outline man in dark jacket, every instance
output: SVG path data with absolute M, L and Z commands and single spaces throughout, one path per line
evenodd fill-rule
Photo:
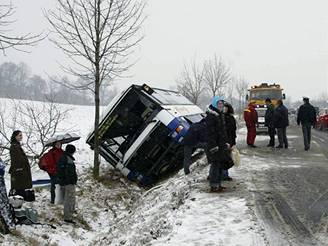
M 272 103 L 270 98 L 267 98 L 265 102 L 266 103 L 267 109 L 265 115 L 265 126 L 269 127 L 268 128 L 268 133 L 270 137 L 270 141 L 267 147 L 274 147 L 275 145 L 275 130 L 273 121 L 274 107 Z
M 288 109 L 284 106 L 282 100 L 278 100 L 277 102 L 277 106 L 274 111 L 273 118 L 273 120 L 275 128 L 277 128 L 277 132 L 279 144 L 276 148 L 281 148 L 285 147 L 287 150 L 288 146 L 288 142 L 286 133 L 286 129 L 289 125 L 288 113 Z
M 75 163 L 74 162 L 75 160 L 73 156 L 76 150 L 75 146 L 68 144 L 65 149 L 65 151 L 58 161 L 57 166 L 57 174 L 58 182 L 62 187 L 64 191 L 64 221 L 68 223 L 76 223 L 72 220 L 73 216 L 73 213 L 75 209 L 75 186 L 77 183 L 78 178 L 77 176 Z
M 200 120 L 202 121 L 192 124 L 188 130 L 187 134 L 185 136 L 183 141 L 184 149 L 184 172 L 187 176 L 190 172 L 190 166 L 192 162 L 192 159 L 191 159 L 193 151 L 198 148 L 205 149 L 206 151 L 206 137 L 205 139 L 206 124 L 204 120 Z
M 297 123 L 298 125 L 302 124 L 302 128 L 304 141 L 304 146 L 306 152 L 310 149 L 311 135 L 311 126 L 315 127 L 316 121 L 316 113 L 315 109 L 309 102 L 309 98 L 305 97 L 303 99 L 304 104 L 299 108 L 297 119 Z

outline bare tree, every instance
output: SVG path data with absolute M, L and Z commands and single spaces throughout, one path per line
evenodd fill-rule
M 69 129 L 61 129 L 60 125 L 66 118 L 69 110 L 63 110 L 60 106 L 51 101 L 46 103 L 24 102 L 14 100 L 10 100 L 10 105 L 5 105 L 6 107 L 10 106 L 11 110 L 9 114 L 8 114 L 4 107 L 0 108 L 0 136 L 3 141 L 3 147 L 8 150 L 9 146 L 11 133 L 15 130 L 20 129 L 24 132 L 26 138 L 24 142 L 27 149 L 27 155 L 34 160 L 40 157 L 46 150 L 45 144 L 48 139 L 55 135 L 56 131 L 66 131 Z
M 67 84 L 68 87 L 78 90 L 89 90 L 93 93 L 95 104 L 94 135 L 94 163 L 93 174 L 96 179 L 99 175 L 99 122 L 100 88 L 105 81 L 111 81 L 116 77 L 127 71 L 133 63 L 128 60 L 136 45 L 142 40 L 143 36 L 139 34 L 144 19 L 143 12 L 145 4 L 140 0 L 57 0 L 57 8 L 47 14 L 47 18 L 52 27 L 56 37 L 52 40 L 56 46 L 62 50 L 72 62 L 73 66 L 63 67 L 63 70 L 81 78 L 80 84 Z
M 245 98 L 247 93 L 248 85 L 248 84 L 245 79 L 241 78 L 237 80 L 235 87 L 236 90 L 238 95 L 239 105 L 239 111 L 240 115 L 241 115 L 245 106 Z
M 212 96 L 218 95 L 223 96 L 224 94 L 224 90 L 227 85 L 231 80 L 231 73 L 230 68 L 226 65 L 221 57 L 217 57 L 217 55 L 214 55 L 214 58 L 208 60 L 204 62 L 204 77 L 206 85 Z
M 18 36 L 14 36 L 10 35 L 11 30 L 9 26 L 16 22 L 16 21 L 13 17 L 15 13 L 15 9 L 11 2 L 10 2 L 6 4 L 0 4 L 0 50 L 2 50 L 5 54 L 5 50 L 9 48 L 13 48 L 20 51 L 26 51 L 22 49 L 25 46 L 32 46 L 36 45 L 39 41 L 45 38 L 45 36 L 41 34 L 33 35 L 35 34 L 28 33 Z
M 234 98 L 233 99 L 234 90 L 234 86 L 233 81 L 232 79 L 228 85 L 227 84 L 226 91 L 226 97 L 229 103 L 230 102 L 232 105 Z
M 177 88 L 180 93 L 188 98 L 193 103 L 198 105 L 199 101 L 199 99 L 205 88 L 204 81 L 204 69 L 198 67 L 194 59 L 190 64 L 189 66 L 186 64 L 184 65 L 182 73 L 180 78 L 177 79 Z

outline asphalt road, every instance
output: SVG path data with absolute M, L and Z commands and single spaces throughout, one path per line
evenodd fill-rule
M 269 245 L 328 245 L 328 241 L 326 242 L 319 238 L 323 234 L 328 235 L 328 142 L 328 133 L 314 130 L 310 151 L 304 151 L 303 140 L 301 129 L 296 126 L 288 127 L 287 133 L 289 140 L 289 149 L 276 149 L 265 147 L 268 142 L 268 138 L 262 136 L 257 138 L 256 144 L 259 148 L 253 149 L 243 146 L 240 148 L 242 153 L 267 162 L 270 168 L 256 171 L 248 174 L 252 176 L 251 181 L 251 192 L 255 200 L 255 208 L 257 217 L 262 221 L 265 229 Z

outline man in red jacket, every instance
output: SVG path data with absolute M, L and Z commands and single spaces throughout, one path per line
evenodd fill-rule
M 256 136 L 256 127 L 258 123 L 258 117 L 257 113 L 255 109 L 254 103 L 250 102 L 252 103 L 249 103 L 248 108 L 244 110 L 244 119 L 246 123 L 247 129 L 247 145 L 254 148 L 256 147 L 254 144 Z
M 55 200 L 55 185 L 58 183 L 57 178 L 57 163 L 62 155 L 63 155 L 62 144 L 61 142 L 58 142 L 54 143 L 53 148 L 43 155 L 40 161 L 43 163 L 44 169 L 48 174 L 50 178 L 51 186 L 50 190 L 51 196 L 51 204 L 54 204 Z

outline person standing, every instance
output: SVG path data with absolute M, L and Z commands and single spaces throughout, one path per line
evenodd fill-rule
M 247 131 L 247 144 L 250 148 L 251 147 L 255 148 L 256 146 L 254 145 L 256 136 L 256 127 L 258 123 L 258 116 L 254 106 L 254 102 L 250 102 L 247 109 L 244 110 L 244 119 L 246 123 Z
M 54 205 L 55 199 L 55 186 L 58 182 L 57 181 L 57 163 L 64 152 L 62 149 L 62 143 L 58 141 L 54 143 L 52 148 L 46 153 L 42 156 L 40 160 L 41 164 L 40 164 L 48 174 L 50 178 L 51 185 L 50 189 L 51 199 L 50 203 Z
M 234 114 L 234 110 L 231 104 L 227 103 L 224 104 L 225 125 L 225 126 L 227 134 L 227 142 L 229 143 L 230 147 L 231 148 L 236 145 L 236 141 L 237 135 L 236 136 L 237 126 L 236 121 L 233 114 Z M 223 180 L 228 181 L 232 181 L 232 179 L 229 175 L 229 174 L 228 170 L 223 170 Z
M 22 131 L 17 130 L 12 133 L 11 140 L 10 153 L 11 165 L 9 171 L 11 178 L 11 193 L 15 195 L 19 195 L 25 198 L 25 189 L 32 189 L 32 180 L 31 169 L 29 164 L 28 159 L 24 151 L 21 146 L 21 142 L 23 138 Z
M 10 207 L 6 189 L 4 177 L 5 173 L 5 166 L 4 162 L 3 162 L 0 157 L 0 215 L 5 223 L 5 229 L 4 233 L 8 233 L 12 230 L 15 229 L 15 223 L 13 215 L 11 212 L 11 208 Z
M 208 108 L 206 112 L 206 117 L 203 119 L 206 123 L 206 129 L 205 134 L 207 146 L 207 156 L 209 164 L 210 164 L 209 181 L 211 192 L 222 192 L 227 189 L 221 185 L 222 171 L 222 158 L 225 156 L 224 153 L 230 146 L 227 142 L 227 139 L 223 112 L 224 106 L 224 102 L 222 98 L 218 96 L 213 97 L 211 105 Z
M 190 172 L 190 166 L 192 162 L 192 154 L 194 150 L 194 149 L 199 148 L 206 150 L 206 138 L 205 140 L 206 123 L 202 120 L 199 122 L 197 122 L 191 125 L 183 140 L 184 150 L 184 172 L 187 176 Z
M 272 103 L 270 98 L 267 98 L 265 101 L 267 108 L 265 115 L 265 126 L 269 127 L 268 128 L 268 132 L 270 139 L 269 144 L 266 146 L 269 147 L 274 147 L 275 145 L 275 129 L 273 121 L 274 107 Z
M 274 111 L 273 118 L 274 123 L 274 127 L 277 128 L 277 132 L 279 144 L 276 148 L 281 148 L 285 147 L 287 150 L 288 146 L 288 142 L 286 133 L 286 129 L 289 125 L 288 113 L 288 109 L 283 105 L 283 101 L 282 100 L 278 100 L 277 102 L 277 106 Z
M 306 152 L 310 149 L 311 137 L 311 126 L 315 127 L 316 121 L 316 111 L 314 107 L 310 104 L 309 99 L 310 98 L 304 97 L 303 100 L 304 103 L 299 109 L 297 117 L 297 123 L 298 125 L 302 124 L 302 128 L 304 143 L 304 148 Z
M 73 220 L 73 215 L 75 208 L 76 197 L 75 196 L 75 188 L 78 179 L 76 169 L 75 162 L 74 164 L 75 159 L 73 156 L 76 150 L 75 145 L 68 144 L 65 149 L 65 151 L 58 161 L 57 166 L 57 173 L 58 181 L 59 185 L 63 187 L 64 193 L 64 222 L 75 224 Z

